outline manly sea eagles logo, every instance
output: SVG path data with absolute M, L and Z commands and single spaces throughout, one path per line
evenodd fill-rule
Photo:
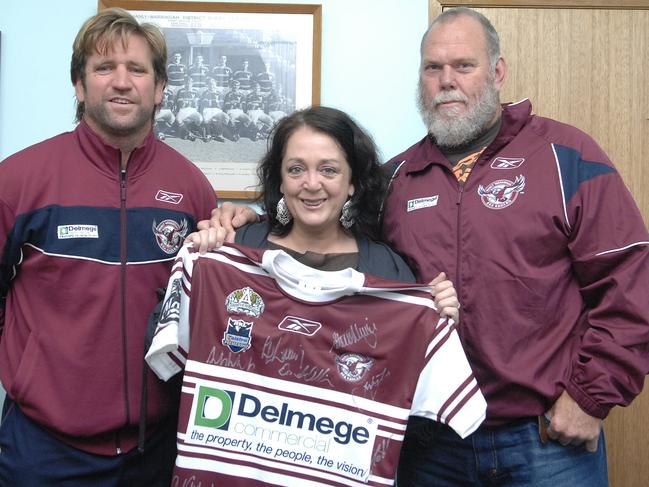
M 181 246 L 184 239 L 188 232 L 188 224 L 186 219 L 183 219 L 179 225 L 175 220 L 167 219 L 157 224 L 155 220 L 153 221 L 152 228 L 154 234 L 157 242 L 162 251 L 171 255 L 177 253 Z
M 484 187 L 480 184 L 478 188 L 478 193 L 484 205 L 489 208 L 499 210 L 507 207 L 513 204 L 516 200 L 519 194 L 522 193 L 525 187 L 525 176 L 519 175 L 513 182 L 505 179 L 497 180 Z
M 223 337 L 222 342 L 223 345 L 228 347 L 232 352 L 237 353 L 248 350 L 250 347 L 252 338 L 251 333 L 253 322 L 247 322 L 243 320 L 228 318 L 228 325 Z
M 259 317 L 264 310 L 265 305 L 260 295 L 250 288 L 246 287 L 244 288 L 235 290 L 228 295 L 225 302 L 227 311 L 230 313 L 242 313 L 254 317 Z
M 339 373 L 342 377 L 344 379 L 350 382 L 357 382 L 363 378 L 368 370 L 373 366 L 374 360 L 368 357 L 355 353 L 346 353 L 336 357 L 336 363 Z
M 158 327 L 163 328 L 172 323 L 178 323 L 180 319 L 181 280 L 179 277 L 178 279 L 174 279 L 171 285 L 171 290 L 168 296 L 164 301 L 158 322 Z

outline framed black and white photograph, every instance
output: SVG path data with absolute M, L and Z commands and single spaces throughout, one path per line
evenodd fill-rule
M 155 128 L 156 136 L 186 156 L 204 172 L 221 198 L 254 198 L 257 194 L 256 164 L 266 151 L 267 137 L 276 121 L 294 111 L 320 102 L 321 5 L 190 2 L 99 0 L 99 9 L 118 7 L 126 9 L 140 21 L 156 24 L 165 35 L 168 51 L 167 70 L 168 80 L 160 109 L 156 115 Z

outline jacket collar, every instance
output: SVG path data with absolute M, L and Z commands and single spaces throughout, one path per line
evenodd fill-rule
M 118 176 L 120 172 L 121 154 L 120 150 L 108 144 L 95 132 L 90 127 L 86 122 L 81 121 L 76 128 L 74 132 L 75 136 L 82 151 L 89 161 L 100 171 L 113 178 Z M 156 151 L 156 139 L 152 129 L 141 144 L 131 154 L 127 169 L 130 178 L 138 177 L 146 171 L 154 160 Z
M 500 130 L 497 136 L 485 150 L 479 159 L 483 160 L 488 159 L 511 141 L 520 131 L 527 122 L 531 114 L 532 107 L 528 98 L 515 103 L 502 104 L 502 121 Z M 450 163 L 436 145 L 434 144 L 430 135 L 427 135 L 413 146 L 413 151 L 410 157 L 406 158 L 409 162 L 405 168 L 407 173 L 422 171 L 432 164 L 438 164 L 446 166 L 450 168 Z

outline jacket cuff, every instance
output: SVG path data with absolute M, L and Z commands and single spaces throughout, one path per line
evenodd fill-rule
M 610 406 L 604 406 L 598 403 L 594 400 L 578 385 L 571 380 L 566 385 L 566 390 L 571 397 L 575 400 L 581 409 L 591 416 L 604 420 L 609 413 L 612 407 Z

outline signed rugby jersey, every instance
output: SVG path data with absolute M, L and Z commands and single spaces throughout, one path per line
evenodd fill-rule
M 223 485 L 234 486 L 271 485 L 330 486 L 392 485 L 409 414 L 424 416 L 447 424 L 463 437 L 475 430 L 485 417 L 486 404 L 464 354 L 452 321 L 439 318 L 427 287 L 381 280 L 350 269 L 328 273 L 304 266 L 280 250 L 251 249 L 232 245 L 202 256 L 186 246 L 179 254 L 173 269 L 156 333 L 145 360 L 160 378 L 165 380 L 184 370 L 178 430 L 178 448 L 173 485 Z

